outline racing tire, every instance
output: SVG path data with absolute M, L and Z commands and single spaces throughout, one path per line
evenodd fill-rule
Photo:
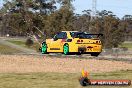
M 43 54 L 47 54 L 47 44 L 46 43 L 42 43 L 41 53 Z
M 64 44 L 63 49 L 63 51 L 64 55 L 68 55 L 69 53 L 69 45 L 68 44 Z

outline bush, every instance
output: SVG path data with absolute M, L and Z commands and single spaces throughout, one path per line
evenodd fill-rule
M 29 47 L 33 45 L 34 43 L 32 39 L 30 38 L 29 37 L 26 41 L 25 45 L 27 45 Z

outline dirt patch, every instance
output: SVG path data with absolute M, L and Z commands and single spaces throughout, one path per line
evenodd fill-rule
M 132 70 L 132 64 L 127 63 L 119 61 L 110 61 L 104 60 L 86 59 L 80 59 L 62 58 L 54 58 L 43 56 L 35 56 L 29 55 L 31 56 L 23 55 L 1 55 L 0 58 L 0 73 L 19 73 L 36 72 L 59 72 L 76 73 L 81 72 L 81 71 L 83 68 L 88 71 L 91 72 L 108 72 L 112 71 L 127 70 Z

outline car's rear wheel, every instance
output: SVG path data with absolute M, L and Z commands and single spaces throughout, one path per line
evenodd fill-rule
M 47 52 L 47 45 L 48 44 L 44 43 L 43 42 L 41 50 L 42 54 L 46 54 Z
M 68 44 L 64 44 L 63 48 L 63 52 L 66 56 L 67 55 L 69 54 L 69 45 Z
M 96 56 L 96 57 L 101 53 L 91 53 L 91 56 Z

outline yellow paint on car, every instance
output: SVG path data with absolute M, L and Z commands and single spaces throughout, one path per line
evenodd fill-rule
M 92 38 L 88 39 L 89 38 L 85 39 L 73 38 L 70 33 L 71 32 L 78 32 L 76 31 L 61 31 L 64 32 L 67 34 L 67 38 L 65 39 L 57 39 L 55 42 L 54 39 L 46 39 L 47 48 L 47 52 L 57 52 L 62 53 L 63 52 L 63 48 L 64 44 L 68 44 L 69 46 L 69 52 L 79 52 L 79 49 L 84 49 L 84 52 L 89 53 L 96 52 L 100 53 L 102 50 L 102 44 L 100 40 L 101 39 L 96 39 Z M 66 41 L 68 40 L 69 38 L 71 42 Z

